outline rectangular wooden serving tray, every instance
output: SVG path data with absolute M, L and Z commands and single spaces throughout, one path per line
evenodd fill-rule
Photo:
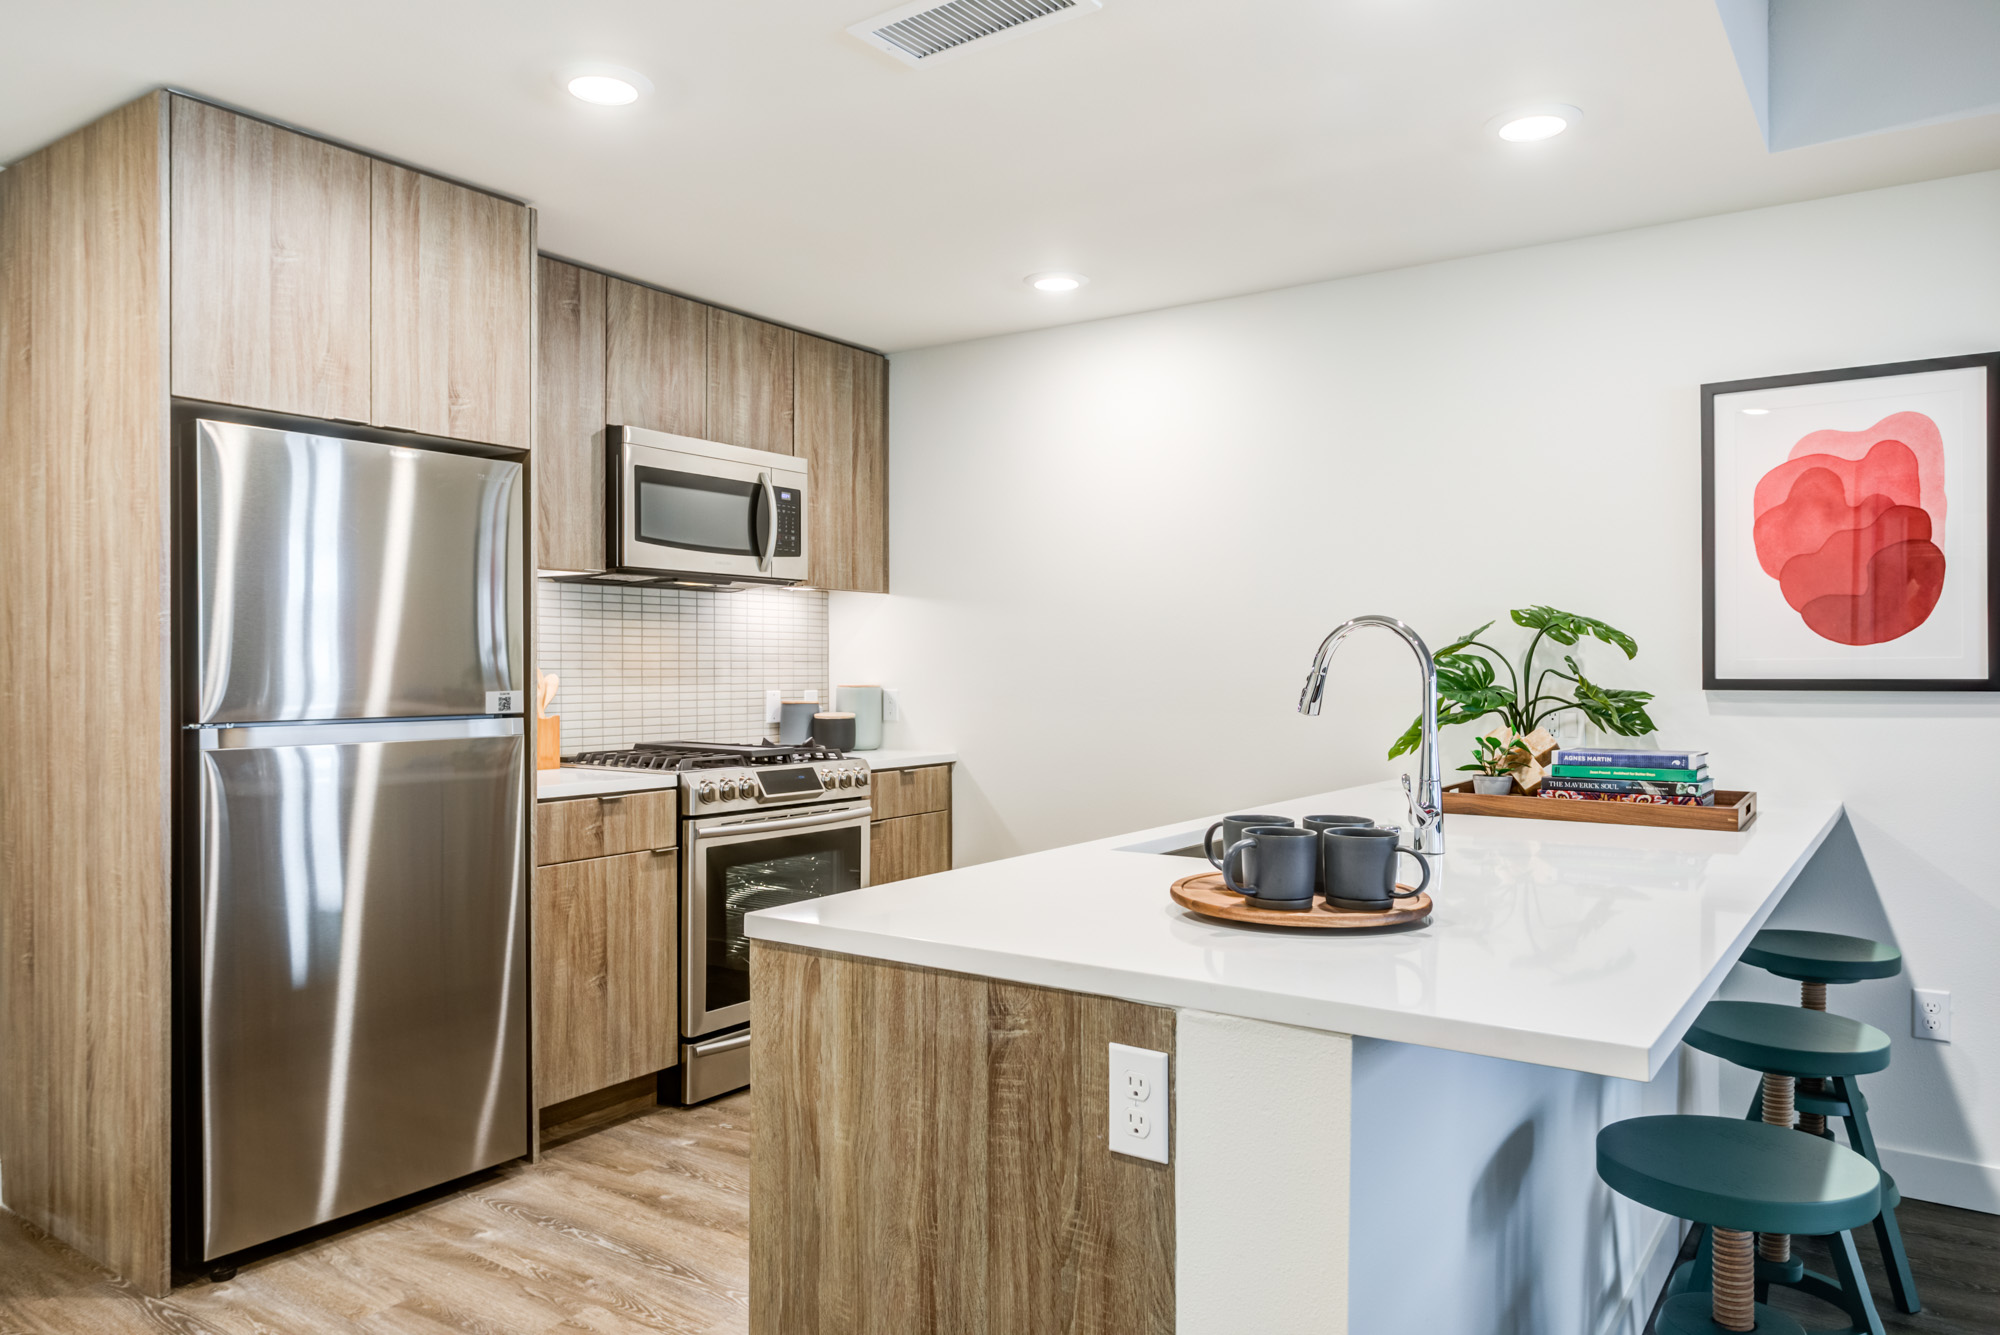
M 1648 803 L 1567 800 L 1516 794 L 1492 796 L 1473 793 L 1469 780 L 1443 789 L 1444 813 L 1727 831 L 1746 830 L 1756 819 L 1757 793 L 1750 791 L 1716 789 L 1714 806 L 1697 806 Z

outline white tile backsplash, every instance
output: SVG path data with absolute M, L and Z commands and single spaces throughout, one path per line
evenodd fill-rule
M 830 702 L 826 595 L 823 591 L 772 589 L 714 592 L 544 581 L 537 581 L 538 669 L 562 678 L 553 712 L 561 716 L 562 753 L 619 747 L 638 741 L 679 740 L 752 741 L 765 737 L 765 691 L 776 689 L 792 700 L 813 689 Z

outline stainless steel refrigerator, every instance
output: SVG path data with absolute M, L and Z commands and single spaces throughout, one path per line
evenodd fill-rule
M 184 1210 L 183 1256 L 209 1260 L 411 1193 L 527 1152 L 525 749 L 520 708 L 524 663 L 523 469 L 515 462 L 321 433 L 192 418 L 183 424 L 181 662 L 183 711 L 180 1060 Z

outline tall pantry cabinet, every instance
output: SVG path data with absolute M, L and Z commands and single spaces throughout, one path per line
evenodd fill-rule
M 153 1295 L 170 1288 L 172 759 L 169 397 L 366 424 L 525 451 L 532 433 L 534 214 L 526 206 L 178 95 L 154 91 L 0 172 L 0 467 L 11 481 L 0 492 L 0 731 L 23 759 L 0 789 L 0 1154 L 7 1207 Z

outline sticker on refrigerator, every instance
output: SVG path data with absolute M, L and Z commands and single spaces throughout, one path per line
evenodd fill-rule
M 486 695 L 486 712 L 490 714 L 513 714 L 522 712 L 521 691 L 488 691 Z

